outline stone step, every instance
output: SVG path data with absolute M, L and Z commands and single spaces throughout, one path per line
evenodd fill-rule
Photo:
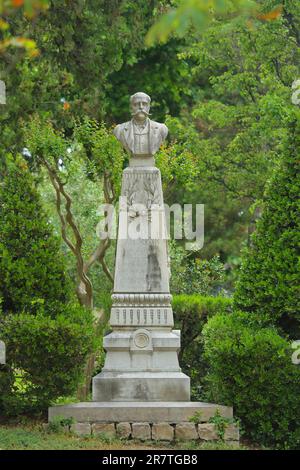
M 198 418 L 199 422 L 207 422 L 219 410 L 220 415 L 226 418 L 233 418 L 233 411 L 232 407 L 202 402 L 82 402 L 68 405 L 58 405 L 49 408 L 48 415 L 49 422 L 56 416 L 67 418 L 73 417 L 76 422 L 94 423 L 98 422 L 109 423 L 128 422 L 132 423 L 137 422 L 159 423 L 163 422 L 170 423 L 176 423 L 189 422 L 190 418 L 196 414 Z

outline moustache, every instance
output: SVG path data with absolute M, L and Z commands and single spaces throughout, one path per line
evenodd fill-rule
M 132 116 L 136 116 L 138 114 L 142 113 L 147 116 L 149 116 L 152 114 L 144 110 L 137 110 L 136 112 L 132 112 L 131 114 Z

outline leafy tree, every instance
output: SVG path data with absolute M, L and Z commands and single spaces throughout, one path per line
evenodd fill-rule
M 34 184 L 33 178 L 28 169 L 25 161 L 20 157 L 14 162 L 11 156 L 7 156 L 1 164 L 0 203 L 1 210 L 0 225 L 0 273 L 1 279 L 0 294 L 3 304 L 3 310 L 19 313 L 23 310 L 29 312 L 34 310 L 36 304 L 43 303 L 48 314 L 55 316 L 60 304 L 68 301 L 70 294 L 63 261 L 59 253 L 59 239 L 53 235 L 52 228 L 43 210 L 40 198 Z
M 191 72 L 190 84 L 193 102 L 183 102 L 180 117 L 167 117 L 171 143 L 159 156 L 165 180 L 165 197 L 168 202 L 199 202 L 205 204 L 205 242 L 201 255 L 209 257 L 218 254 L 231 270 L 238 262 L 240 246 L 249 240 L 249 233 L 253 231 L 256 217 L 261 211 L 259 202 L 263 195 L 265 184 L 277 162 L 282 139 L 287 133 L 287 122 L 292 108 L 290 87 L 299 74 L 299 39 L 297 31 L 300 20 L 300 11 L 298 3 L 285 1 L 282 9 L 268 19 L 266 15 L 277 7 L 275 2 L 265 0 L 259 3 L 260 13 L 247 22 L 242 15 L 225 22 L 216 17 L 205 30 L 190 29 L 189 40 L 183 45 L 179 58 L 187 61 Z
M 33 167 L 44 166 L 54 190 L 55 198 L 52 202 L 56 209 L 62 238 L 67 248 L 67 253 L 73 255 L 73 266 L 75 259 L 76 268 L 72 270 L 76 287 L 76 291 L 80 304 L 93 309 L 94 292 L 93 283 L 90 278 L 90 273 L 95 266 L 102 266 L 102 273 L 97 272 L 97 276 L 105 274 L 110 283 L 106 283 L 102 276 L 102 286 L 109 290 L 113 282 L 113 278 L 105 258 L 111 243 L 110 237 L 100 238 L 97 234 L 97 225 L 104 216 L 104 204 L 111 204 L 116 203 L 119 195 L 124 156 L 124 152 L 112 133 L 107 131 L 104 125 L 99 125 L 95 120 L 84 119 L 82 123 L 77 122 L 72 139 L 65 139 L 63 135 L 54 129 L 50 122 L 34 117 L 24 128 L 25 141 L 31 152 L 30 158 Z M 103 210 L 98 212 L 101 204 Z M 85 201 L 81 200 L 84 193 Z
M 35 41 L 27 37 L 21 36 L 14 36 L 10 34 L 10 25 L 11 21 L 15 15 L 20 16 L 20 12 L 28 19 L 33 19 L 36 15 L 48 8 L 48 0 L 38 0 L 40 1 L 32 0 L 2 0 L 0 3 L 0 55 L 6 52 L 8 48 L 13 47 L 24 49 L 29 57 L 33 57 L 39 54 Z
M 248 0 L 212 0 L 209 2 L 205 0 L 185 0 L 181 1 L 174 1 L 172 6 L 152 27 L 148 33 L 145 41 L 150 45 L 157 41 L 165 43 L 170 35 L 175 33 L 178 36 L 182 36 L 187 33 L 192 25 L 197 29 L 202 31 L 207 28 L 216 16 L 231 16 L 245 11 L 254 10 L 256 5 L 254 1 Z
M 146 33 L 158 14 L 162 5 L 169 2 L 156 1 L 151 2 L 124 0 L 120 1 L 94 0 L 85 1 L 79 0 L 51 0 L 47 10 L 32 22 L 27 21 L 21 14 L 15 16 L 10 23 L 10 34 L 14 36 L 21 34 L 34 40 L 40 54 L 33 57 L 20 56 L 15 49 L 7 48 L 0 69 L 1 78 L 5 80 L 7 87 L 7 105 L 1 117 L 2 134 L 1 145 L 19 151 L 22 147 L 22 130 L 19 125 L 20 119 L 27 120 L 30 115 L 38 110 L 40 116 L 51 118 L 56 127 L 65 130 L 67 134 L 73 131 L 75 117 L 86 115 L 100 120 L 111 107 L 106 93 L 111 87 L 109 76 L 121 68 L 123 64 L 131 64 L 137 61 L 141 52 L 145 48 L 144 39 Z
M 299 202 L 300 183 L 299 174 L 300 115 L 298 111 L 296 115 L 289 125 L 289 133 L 283 145 L 281 160 L 268 186 L 264 200 L 264 208 L 262 216 L 257 225 L 257 230 L 252 236 L 251 245 L 245 254 L 240 275 L 235 294 L 235 307 L 249 313 L 250 317 L 261 323 L 275 325 L 292 338 L 298 339 L 300 334 L 299 271 L 299 247 L 300 243 Z

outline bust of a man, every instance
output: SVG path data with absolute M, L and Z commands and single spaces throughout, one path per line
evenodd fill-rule
M 151 98 L 146 94 L 142 92 L 138 92 L 130 97 L 130 105 L 132 117 L 131 121 L 120 124 L 116 126 L 113 132 L 116 137 L 121 143 L 126 150 L 130 153 L 132 157 L 142 158 L 147 157 L 152 157 L 158 151 L 160 146 L 167 136 L 168 132 L 166 125 L 150 120 L 149 115 Z

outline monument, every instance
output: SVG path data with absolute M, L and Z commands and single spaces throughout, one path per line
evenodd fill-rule
M 155 167 L 154 156 L 169 132 L 166 126 L 149 119 L 150 97 L 144 93 L 137 93 L 130 98 L 132 120 L 117 126 L 114 131 L 116 137 L 130 154 L 129 166 L 123 173 L 115 270 L 113 301 L 110 322 L 113 332 L 104 338 L 103 346 L 106 351 L 105 365 L 101 373 L 93 379 L 93 400 L 98 401 L 110 400 L 115 401 L 190 401 L 190 379 L 182 373 L 178 363 L 177 353 L 180 347 L 180 332 L 172 330 L 174 326 L 169 285 L 167 238 L 160 170 Z
M 180 331 L 173 330 L 174 324 L 169 285 L 170 270 L 168 258 L 167 233 L 160 171 L 155 165 L 154 156 L 168 135 L 167 127 L 150 119 L 150 98 L 146 93 L 139 92 L 130 97 L 132 120 L 115 126 L 114 134 L 129 154 L 129 165 L 123 172 L 119 212 L 119 220 L 112 308 L 110 319 L 111 332 L 103 340 L 103 346 L 106 352 L 105 364 L 101 372 L 93 378 L 92 401 L 58 406 L 49 408 L 49 421 L 56 416 L 73 417 L 78 423 L 78 432 L 89 432 L 87 426 L 92 425 L 91 430 L 123 430 L 127 436 L 138 437 L 140 431 L 145 438 L 159 439 L 161 435 L 168 436 L 168 440 L 182 436 L 188 439 L 217 439 L 212 424 L 206 422 L 218 411 L 224 418 L 232 418 L 232 407 L 190 401 L 190 379 L 181 370 L 178 361 L 178 352 L 180 348 Z M 199 427 L 189 421 L 195 413 L 201 417 Z M 237 436 L 235 428 L 228 439 L 235 440 Z

